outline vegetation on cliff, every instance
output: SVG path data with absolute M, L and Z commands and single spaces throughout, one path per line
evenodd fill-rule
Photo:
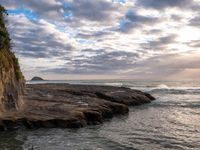
M 15 56 L 13 52 L 11 50 L 11 44 L 8 31 L 6 27 L 6 22 L 5 18 L 7 14 L 7 12 L 4 7 L 0 5 L 0 116 L 2 112 L 5 112 L 18 109 L 22 106 L 23 102 L 23 98 L 25 81 L 21 71 L 20 68 L 18 60 Z
M 0 5 L 0 66 L 1 68 L 5 68 L 5 71 L 8 71 L 10 67 L 11 69 L 13 64 L 13 66 L 15 71 L 15 73 L 17 80 L 19 80 L 23 78 L 23 76 L 20 70 L 19 64 L 18 60 L 13 53 L 13 52 L 10 51 L 11 47 L 10 41 L 9 34 L 6 27 L 5 22 L 5 15 L 8 15 L 7 12 L 4 7 Z
M 5 25 L 5 21 L 4 16 L 7 15 L 7 12 L 4 7 L 0 5 L 0 47 L 1 49 L 6 48 L 8 48 L 6 49 L 10 48 L 10 40 L 8 32 Z

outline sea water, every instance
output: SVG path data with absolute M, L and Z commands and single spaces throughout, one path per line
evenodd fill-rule
M 200 81 L 139 81 L 123 80 L 79 81 L 52 81 L 28 82 L 29 84 L 44 83 L 60 83 L 83 84 L 108 85 L 127 87 L 147 92 L 153 95 L 157 99 L 151 103 L 135 107 L 131 107 L 128 115 L 115 117 L 101 125 L 87 127 L 79 129 L 49 129 L 27 130 L 22 130 L 11 132 L 0 132 L 0 150 L 22 150 L 20 149 L 29 150 L 97 150 L 200 150 Z

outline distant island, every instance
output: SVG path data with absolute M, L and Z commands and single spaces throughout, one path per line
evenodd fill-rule
M 35 76 L 35 77 L 32 78 L 31 81 L 43 81 L 44 79 L 40 77 Z

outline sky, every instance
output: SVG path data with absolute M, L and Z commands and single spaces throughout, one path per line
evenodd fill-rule
M 200 79 L 200 0 L 0 0 L 0 4 L 4 6 L 8 11 L 9 15 L 6 17 L 7 25 L 12 41 L 13 50 L 19 59 L 22 71 L 26 79 L 30 79 L 34 76 L 40 76 L 46 79 L 59 80 L 90 79 L 122 79 L 145 80 L 181 80 Z

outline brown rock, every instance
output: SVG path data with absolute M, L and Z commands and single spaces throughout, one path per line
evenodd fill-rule
M 128 106 L 138 105 L 146 103 L 150 103 L 154 98 L 150 95 L 137 90 L 132 90 L 127 88 L 107 86 L 83 85 L 57 84 L 40 84 L 36 85 L 26 85 L 26 94 L 24 97 L 24 108 L 22 111 L 18 111 L 14 113 L 9 113 L 1 119 L 3 123 L 0 124 L 0 128 L 9 130 L 18 128 L 23 127 L 30 129 L 31 128 L 52 128 L 56 127 L 65 128 L 79 128 L 84 126 L 89 125 L 99 124 L 108 119 L 116 115 L 121 114 L 127 114 L 129 110 Z

